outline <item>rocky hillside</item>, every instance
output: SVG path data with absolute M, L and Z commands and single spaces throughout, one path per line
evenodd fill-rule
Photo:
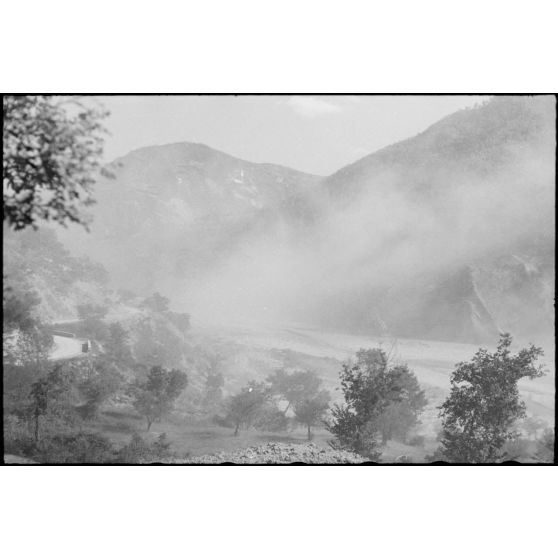
M 103 266 L 92 261 L 87 256 L 74 256 L 60 243 L 54 230 L 47 228 L 42 228 L 36 231 L 30 230 L 14 232 L 4 229 L 3 251 L 3 270 L 5 286 L 22 293 L 31 291 L 36 293 L 40 299 L 37 317 L 46 322 L 75 319 L 77 315 L 76 306 L 85 304 L 111 305 L 110 293 L 107 287 L 108 275 Z
M 90 236 L 78 230 L 64 235 L 65 243 L 80 251 L 84 250 L 106 265 L 115 281 L 146 294 L 167 284 L 171 290 L 176 284 L 205 277 L 210 272 L 218 272 L 220 265 L 248 238 L 273 236 L 278 229 L 295 234 L 313 222 L 317 203 L 313 196 L 313 189 L 320 178 L 283 167 L 269 164 L 256 164 L 240 160 L 200 144 L 181 143 L 139 149 L 116 161 L 112 166 L 116 179 L 99 182 L 96 193 L 97 202 Z
M 369 155 L 324 179 L 275 165 L 248 163 L 202 145 L 185 143 L 139 149 L 115 162 L 115 180 L 99 183 L 91 235 L 70 229 L 63 237 L 66 245 L 105 264 L 117 286 L 133 289 L 144 295 L 159 290 L 196 316 L 211 306 L 218 321 L 232 307 L 232 315 L 248 308 L 258 320 L 273 312 L 280 318 L 336 328 L 414 337 L 476 342 L 490 340 L 502 329 L 524 337 L 552 335 L 554 284 L 554 203 L 555 103 L 553 97 L 497 97 L 482 105 L 450 115 L 416 136 Z

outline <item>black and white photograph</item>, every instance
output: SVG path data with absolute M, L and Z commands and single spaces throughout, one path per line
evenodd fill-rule
M 3 96 L 3 434 L 5 464 L 430 464 L 554 463 L 555 418 L 554 315 L 555 273 L 556 96 L 547 94 L 417 95 L 253 95 L 197 95 L 7 94 Z
M 29 0 L 2 3 L 0 90 L 3 104 L 3 348 L 0 501 L 1 552 L 11 558 L 193 557 L 268 558 L 300 557 L 537 558 L 556 554 L 556 364 L 555 293 L 557 129 L 556 10 L 548 0 L 488 1 L 242 0 L 91 2 Z

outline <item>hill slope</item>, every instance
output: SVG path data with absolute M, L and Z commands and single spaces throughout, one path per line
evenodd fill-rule
M 255 318 L 293 319 L 337 328 L 466 341 L 491 340 L 502 328 L 523 336 L 550 334 L 553 325 L 555 103 L 552 97 L 497 97 L 484 105 L 448 116 L 417 136 L 371 154 L 324 179 L 278 166 L 245 162 L 202 145 L 184 143 L 140 149 L 116 161 L 116 180 L 99 183 L 92 234 L 69 231 L 64 237 L 66 244 L 104 263 L 117 285 L 145 293 L 161 291 L 195 315 L 209 314 L 214 320 L 245 314 Z

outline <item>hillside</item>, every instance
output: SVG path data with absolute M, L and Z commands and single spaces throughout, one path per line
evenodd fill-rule
M 3 270 L 6 286 L 22 293 L 30 291 L 35 292 L 41 299 L 37 310 L 38 318 L 45 322 L 76 319 L 77 315 L 77 306 L 81 304 L 110 304 L 109 291 L 107 285 L 109 278 L 104 267 L 85 256 L 74 256 L 60 243 L 54 230 L 42 227 L 39 231 L 28 230 L 14 233 L 4 228 L 3 251 Z
M 70 249 L 104 263 L 115 285 L 146 295 L 156 290 L 171 298 L 176 306 L 215 323 L 224 319 L 293 320 L 335 329 L 468 342 L 491 341 L 503 329 L 528 339 L 552 335 L 554 283 L 554 195 L 555 105 L 553 97 L 496 97 L 483 105 L 451 114 L 416 136 L 369 155 L 323 179 L 275 165 L 249 163 L 199 144 L 182 143 L 139 149 L 114 162 L 115 180 L 99 182 L 91 235 L 71 228 L 61 236 Z
M 146 293 L 166 287 L 169 291 L 179 282 L 201 280 L 210 272 L 217 272 L 232 252 L 237 251 L 248 238 L 275 235 L 276 228 L 295 233 L 312 223 L 317 203 L 312 200 L 313 190 L 319 178 L 272 164 L 256 164 L 240 160 L 200 144 L 180 143 L 139 149 L 113 163 L 115 180 L 100 181 L 96 190 L 97 203 L 90 235 L 74 229 L 64 236 L 65 243 L 79 251 L 86 251 L 107 266 L 114 280 L 130 289 Z

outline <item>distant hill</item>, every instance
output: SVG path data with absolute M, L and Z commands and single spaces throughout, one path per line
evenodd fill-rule
M 279 166 L 246 162 L 199 144 L 180 143 L 139 149 L 116 161 L 113 166 L 116 179 L 99 182 L 96 193 L 97 202 L 90 236 L 76 230 L 64 236 L 66 244 L 80 251 L 86 251 L 107 265 L 114 280 L 134 290 L 152 292 L 154 285 L 168 285 L 205 276 L 210 271 L 218 272 L 220 263 L 248 237 L 270 234 L 275 226 L 296 230 L 312 224 L 317 204 L 311 197 L 320 178 Z
M 555 99 L 548 97 L 496 97 L 481 106 L 460 111 L 441 120 L 419 135 L 376 152 L 338 171 L 324 181 L 324 187 L 334 204 L 349 212 L 359 205 L 383 207 L 399 224 L 396 235 L 386 236 L 383 252 L 401 251 L 410 264 L 396 267 L 406 278 L 397 277 L 389 283 L 375 281 L 372 289 L 362 288 L 351 294 L 360 304 L 360 320 L 351 324 L 372 327 L 378 315 L 387 328 L 399 335 L 477 342 L 494 338 L 498 331 L 507 330 L 521 336 L 552 335 L 554 319 L 555 233 Z M 370 235 L 381 234 L 381 226 L 369 229 Z M 329 320 L 335 322 L 337 316 L 329 308 Z M 348 314 L 341 308 L 338 315 L 345 318 Z M 363 297 L 369 302 L 363 309 L 361 304 Z
M 270 164 L 252 164 L 199 144 L 184 143 L 141 148 L 114 162 L 116 179 L 98 183 L 91 235 L 71 229 L 62 236 L 66 245 L 105 264 L 116 285 L 145 294 L 158 290 L 180 303 L 195 316 L 211 307 L 215 320 L 229 312 L 253 311 L 256 319 L 270 315 L 340 329 L 462 341 L 494 340 L 499 330 L 508 330 L 520 336 L 552 335 L 554 286 L 554 208 L 555 98 L 544 97 L 497 97 L 482 105 L 450 115 L 416 136 L 369 155 L 325 178 Z

